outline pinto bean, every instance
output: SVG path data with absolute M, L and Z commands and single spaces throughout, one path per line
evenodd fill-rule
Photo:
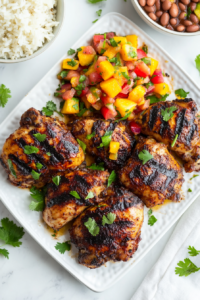
M 147 0 L 147 5 L 149 6 L 153 6 L 155 4 L 155 0 Z
M 186 11 L 186 5 L 185 5 L 181 3 L 179 3 L 179 7 L 181 11 Z
M 155 3 L 157 12 L 158 11 L 159 11 L 161 6 L 160 1 L 161 0 L 156 0 Z
M 186 5 L 188 5 L 190 2 L 190 0 L 181 0 L 182 3 Z
M 157 19 L 156 15 L 152 12 L 148 14 L 150 18 L 154 21 L 158 20 Z
M 156 8 L 155 5 L 151 6 L 147 6 L 147 4 L 144 8 L 144 9 L 147 13 L 154 12 L 155 12 Z
M 196 3 L 192 2 L 189 4 L 189 6 L 191 9 L 191 11 L 194 11 L 196 8 Z
M 184 23 L 185 26 L 189 26 L 192 25 L 192 22 L 188 20 L 185 20 Z
M 177 17 L 179 12 L 178 6 L 174 3 L 173 3 L 169 11 L 170 15 L 173 17 Z
M 143 8 L 146 4 L 146 0 L 139 0 L 139 3 Z
M 198 0 L 191 0 L 194 2 L 198 3 L 200 1 Z
M 185 30 L 185 26 L 184 25 L 180 25 L 176 27 L 176 30 L 180 32 L 184 31 Z
M 156 16 L 159 18 L 162 16 L 163 12 L 164 11 L 159 10 L 161 11 L 157 11 L 156 13 Z
M 174 28 L 170 25 L 169 24 L 165 27 L 170 30 L 174 30 Z
M 162 4 L 162 9 L 165 11 L 169 10 L 171 8 L 172 4 L 170 1 L 171 0 L 165 0 Z
M 190 20 L 194 23 L 198 24 L 199 21 L 197 16 L 195 14 L 191 14 L 190 16 Z
M 186 17 L 186 13 L 185 12 L 181 12 L 179 16 L 180 21 L 181 20 L 184 20 Z
M 195 32 L 199 30 L 199 25 L 195 24 L 192 25 L 188 26 L 187 26 L 186 30 L 188 31 L 186 32 Z
M 165 14 L 164 12 L 160 19 L 160 22 L 162 26 L 166 26 L 169 22 L 169 15 L 166 11 Z
M 171 18 L 170 21 L 171 26 L 172 25 L 176 25 L 177 23 L 177 19 L 175 18 Z

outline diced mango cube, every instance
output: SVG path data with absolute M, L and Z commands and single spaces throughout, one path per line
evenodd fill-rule
M 117 160 L 118 156 L 118 155 L 119 154 L 115 153 L 116 154 L 110 153 L 109 158 L 111 160 Z
M 97 54 L 84 54 L 83 51 L 85 47 L 81 47 L 82 50 L 78 52 L 78 55 L 79 61 L 81 65 L 82 66 L 86 66 L 92 63 L 96 55 Z
M 67 59 L 63 60 L 63 69 L 77 70 L 79 66 L 79 62 L 78 60 L 70 59 Z
M 109 152 L 115 154 L 116 152 L 117 154 L 120 147 L 120 143 L 119 142 L 111 141 L 109 145 L 110 149 Z
M 92 106 L 91 105 L 88 101 L 86 96 L 82 96 L 81 99 L 84 103 L 86 108 L 88 109 Z
M 131 101 L 127 99 L 121 98 L 117 98 L 115 102 L 116 109 L 118 110 L 122 117 L 123 117 L 130 112 L 132 112 L 135 108 L 137 104 L 132 101 Z
M 151 59 L 151 64 L 149 65 L 148 66 L 150 70 L 150 75 L 151 77 L 157 68 L 158 66 L 158 61 L 152 58 Z
M 122 46 L 123 45 L 127 43 L 127 41 L 126 37 L 117 36 L 116 35 L 113 39 Z
M 79 112 L 79 100 L 75 98 L 70 99 L 66 100 L 63 107 L 61 112 L 64 114 L 74 114 Z
M 95 67 L 98 57 L 99 56 L 95 55 L 93 63 L 88 69 L 88 71 L 84 74 L 87 76 L 91 75 L 90 74 L 95 72 Z
M 115 57 L 117 53 L 119 53 L 121 49 L 121 45 L 119 45 L 116 47 L 109 46 L 108 48 L 103 55 L 104 56 L 109 57 L 107 58 L 111 59 Z
M 122 59 L 125 61 L 132 61 L 137 59 L 137 52 L 136 47 L 135 49 L 132 45 L 128 44 L 124 44 L 123 46 L 122 44 L 122 48 L 120 52 L 122 56 Z
M 127 41 L 131 43 L 133 47 L 135 47 L 137 50 L 138 46 L 138 36 L 136 35 L 130 35 L 126 36 Z
M 126 81 L 126 80 L 122 73 L 126 73 L 128 76 L 128 71 L 127 67 L 115 67 L 114 78 L 119 82 L 120 86 L 124 86 L 123 85 Z
M 154 84 L 155 88 L 154 92 L 160 94 L 160 95 L 164 95 L 168 93 L 170 93 L 170 89 L 168 84 L 166 83 L 162 83 L 158 84 Z
M 138 106 L 140 106 L 144 104 L 145 102 L 144 96 L 142 99 L 138 104 Z
M 115 70 L 111 63 L 107 61 L 102 61 L 99 65 L 99 72 L 103 79 L 106 80 L 110 78 L 114 75 Z
M 122 91 L 120 90 L 122 90 L 120 85 L 116 79 L 112 78 L 105 81 L 102 81 L 100 84 L 101 89 L 110 97 L 113 98 L 118 94 Z
M 76 87 L 79 83 L 79 77 L 72 77 L 70 81 L 72 86 L 72 87 Z
M 146 90 L 144 86 L 140 85 L 136 86 L 129 94 L 129 95 L 128 99 L 135 102 L 135 103 L 139 103 L 141 100 L 141 98 L 143 98 L 146 92 Z

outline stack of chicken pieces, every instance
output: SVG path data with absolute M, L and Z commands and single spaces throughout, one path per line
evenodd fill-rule
M 184 181 L 183 176 L 183 169 L 171 153 L 171 150 L 183 160 L 185 172 L 200 171 L 200 148 L 199 129 L 196 103 L 191 99 L 154 103 L 144 112 L 137 117 L 136 122 L 142 127 L 142 135 L 135 137 L 130 130 L 128 121 L 103 120 L 99 118 L 82 118 L 76 119 L 67 125 L 56 119 L 44 115 L 32 107 L 22 115 L 19 127 L 5 142 L 0 160 L 2 165 L 7 170 L 9 182 L 21 188 L 29 188 L 33 186 L 40 188 L 47 184 L 47 189 L 43 214 L 44 221 L 56 231 L 75 218 L 70 230 L 71 241 L 79 250 L 79 263 L 89 268 L 96 268 L 108 261 L 126 261 L 132 256 L 138 247 L 144 215 L 144 204 L 149 208 L 162 204 L 166 198 L 178 203 L 181 199 L 181 188 Z M 117 160 L 109 160 L 109 148 L 99 147 L 106 132 L 112 132 L 112 140 L 120 143 Z M 86 151 L 95 158 L 96 163 L 104 163 L 104 167 L 94 170 L 87 168 L 84 162 L 85 155 L 80 145 L 81 140 L 86 146 Z M 172 106 L 177 108 L 169 122 L 164 121 L 162 116 L 161 111 Z M 151 154 L 152 158 L 145 163 L 139 159 L 139 152 L 146 150 Z M 113 169 L 117 175 L 117 180 L 108 187 L 108 179 Z M 34 146 L 40 150 L 36 153 L 26 154 L 24 150 L 27 146 Z M 60 181 L 57 186 L 51 178 L 60 175 Z M 112 222 L 101 222 L 109 216 L 115 216 Z M 40 142 L 37 138 L 37 133 L 45 135 L 45 139 Z M 91 222 L 92 231 L 84 224 Z M 39 173 L 39 178 L 32 176 L 33 172 Z M 177 142 L 172 146 L 173 141 L 178 134 Z M 12 162 L 12 171 L 8 162 Z M 95 225 L 98 229 L 95 234 Z

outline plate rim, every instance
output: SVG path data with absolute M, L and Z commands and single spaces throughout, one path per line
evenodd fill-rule
M 18 213 L 13 212 L 6 200 L 2 194 L 0 189 L 0 195 L 1 201 L 11 213 L 30 235 L 50 256 L 54 259 L 67 271 L 74 277 L 90 289 L 95 292 L 99 293 L 103 292 L 107 290 L 115 284 L 133 268 L 152 248 L 174 224 L 197 198 L 200 194 L 200 191 L 196 194 L 188 204 L 182 209 L 181 214 L 178 214 L 169 225 L 163 231 L 148 248 L 141 254 L 139 258 L 135 261 L 126 269 L 108 284 L 98 288 L 93 286 L 93 284 L 85 280 L 84 277 L 73 273 L 73 268 L 67 264 L 64 266 L 60 260 L 59 262 L 59 256 L 52 252 L 47 248 L 45 248 L 45 245 L 37 239 L 35 233 L 30 230 L 28 225 L 28 228 L 26 223 L 24 226 L 24 220 L 21 220 L 20 216 L 18 216 Z M 97 28 L 104 22 L 104 19 L 116 16 L 132 25 L 136 29 L 143 34 L 144 38 L 148 38 L 158 49 L 161 49 L 162 53 L 170 59 L 176 66 L 189 80 L 199 91 L 200 89 L 194 80 L 190 78 L 188 74 L 180 67 L 170 55 L 149 36 L 140 28 L 133 22 L 128 18 L 121 14 L 116 12 L 111 12 L 106 14 L 95 24 L 90 27 L 72 46 L 72 48 L 88 35 L 92 29 Z M 3 121 L 0 125 L 0 132 L 4 125 L 11 117 L 16 111 L 21 104 L 26 98 L 28 94 L 32 92 L 51 72 L 52 70 L 60 64 L 64 57 L 68 57 L 65 53 L 40 80 L 16 106 L 8 115 Z

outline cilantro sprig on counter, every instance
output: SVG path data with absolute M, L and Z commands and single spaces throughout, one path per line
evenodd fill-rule
M 183 260 L 185 261 L 178 261 L 180 262 L 176 265 L 179 266 L 175 268 L 175 274 L 180 276 L 184 276 L 186 277 L 193 273 L 194 273 L 200 270 L 189 258 L 187 258 Z M 189 246 L 188 249 L 189 250 L 188 253 L 190 256 L 196 256 L 200 254 L 200 250 L 196 250 L 194 246 Z
M 10 92 L 11 94 L 11 92 L 9 88 L 5 88 L 7 87 L 3 84 L 1 84 L 0 89 L 0 107 L 5 107 L 5 106 L 7 103 L 9 99 L 10 98 L 11 98 Z

